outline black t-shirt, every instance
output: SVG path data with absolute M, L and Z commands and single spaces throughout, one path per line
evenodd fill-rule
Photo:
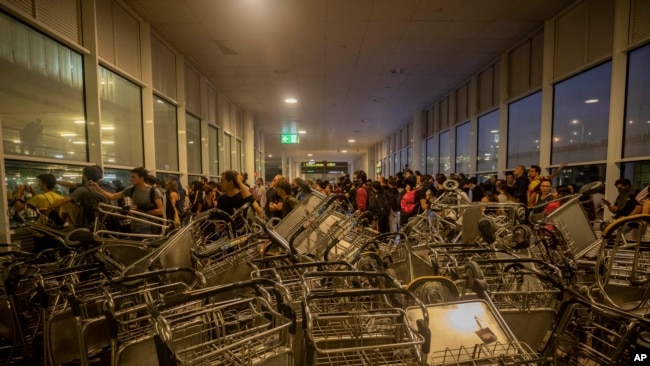
M 617 211 L 616 215 L 613 217 L 616 219 L 627 216 L 629 216 L 634 209 L 639 203 L 637 202 L 635 198 L 636 194 L 630 194 L 627 198 L 627 199 L 622 209 Z
M 217 208 L 231 215 L 233 214 L 235 210 L 241 207 L 247 203 L 253 203 L 254 199 L 252 195 L 244 199 L 241 192 L 239 192 L 233 196 L 229 196 L 225 194 L 223 194 L 218 198 L 217 203 Z

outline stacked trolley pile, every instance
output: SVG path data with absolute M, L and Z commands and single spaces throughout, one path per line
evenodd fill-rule
M 62 247 L 35 255 L 8 244 L 0 256 L 3 286 L 0 295 L 0 358 L 3 364 L 129 364 L 258 365 L 405 365 L 625 364 L 650 348 L 650 250 L 644 241 L 650 216 L 640 215 L 615 222 L 604 228 L 602 238 L 597 237 L 582 208 L 579 195 L 571 197 L 549 216 L 532 215 L 517 204 L 471 204 L 464 201 L 455 184 L 447 183 L 445 193 L 430 203 L 430 209 L 415 217 L 398 233 L 379 234 L 370 228 L 368 215 L 349 211 L 345 198 L 311 193 L 285 219 L 262 222 L 252 216 L 248 204 L 230 215 L 215 209 L 192 217 L 180 227 L 158 220 L 160 234 L 135 236 L 107 230 L 102 224 L 108 216 L 123 220 L 156 220 L 101 203 L 97 204 L 97 220 L 92 230 L 78 229 L 68 233 L 33 227 L 59 239 Z

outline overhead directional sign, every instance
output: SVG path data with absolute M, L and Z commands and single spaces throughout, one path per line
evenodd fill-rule
M 297 134 L 281 134 L 281 143 L 284 144 L 295 144 L 299 143 L 299 135 Z

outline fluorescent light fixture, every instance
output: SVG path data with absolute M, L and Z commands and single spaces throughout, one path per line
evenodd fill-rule
M 310 159 L 309 162 L 315 162 L 315 160 L 314 159 Z
M 18 144 L 22 143 L 21 142 L 20 140 L 14 140 L 11 142 Z
M 71 143 L 76 144 L 81 144 L 79 145 L 84 144 L 85 146 L 86 142 L 84 141 L 74 141 Z
M 599 99 L 589 99 L 585 101 L 585 103 L 590 104 L 596 103 L 599 102 Z
M 300 130 L 299 129 L 298 134 L 305 134 L 308 133 L 304 130 Z
M 345 150 L 341 150 L 341 153 L 346 153 L 349 151 Z
M 499 132 L 498 130 L 491 130 L 490 133 L 495 134 Z
M 292 104 L 298 103 L 297 102 L 298 100 L 294 98 L 287 98 L 286 100 L 285 98 L 285 103 Z
M 75 120 L 74 123 L 77 124 L 85 124 L 85 120 Z
M 115 129 L 114 126 L 110 126 L 111 125 L 107 126 L 103 126 L 102 125 L 101 130 L 113 130 Z
M 188 141 L 188 144 L 192 144 L 195 142 L 193 141 Z
M 308 157 L 312 157 L 314 155 L 312 153 L 308 153 L 307 155 Z
M 353 143 L 356 141 L 353 139 L 349 139 L 348 141 L 349 143 Z
M 113 163 L 115 162 L 115 159 L 108 159 L 108 162 Z
M 69 133 L 65 132 L 67 133 L 61 133 L 60 136 L 63 137 L 73 137 L 78 135 L 75 133 Z
M 56 158 L 62 159 L 64 156 L 60 154 L 54 155 L 55 159 Z
M 162 100 L 158 99 L 157 98 L 157 103 L 164 104 L 164 102 Z
M 102 144 L 110 145 L 114 144 L 114 141 L 103 141 Z

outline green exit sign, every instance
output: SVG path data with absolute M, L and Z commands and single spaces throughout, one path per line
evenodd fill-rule
M 281 143 L 284 144 L 295 144 L 299 143 L 299 135 L 297 134 L 281 134 Z

